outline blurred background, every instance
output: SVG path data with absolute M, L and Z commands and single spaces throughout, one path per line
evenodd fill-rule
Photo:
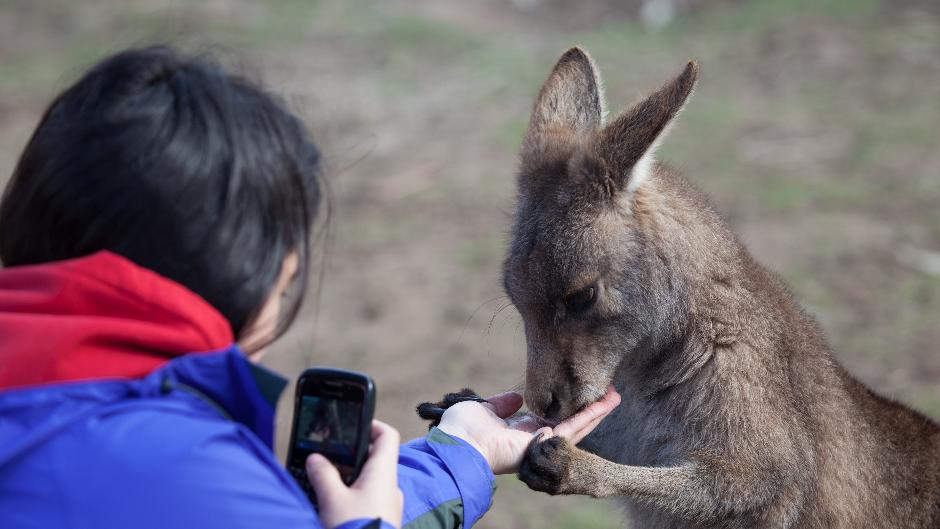
M 366 371 L 375 377 L 379 391 L 379 416 L 399 427 L 404 436 L 419 436 L 424 428 L 411 411 L 416 403 L 467 385 L 487 395 L 521 384 L 526 350 L 519 318 L 502 296 L 500 270 L 513 204 L 516 154 L 535 94 L 557 57 L 574 43 L 587 47 L 602 70 L 611 112 L 620 111 L 678 71 L 690 56 L 700 61 L 702 74 L 697 92 L 660 152 L 660 158 L 678 167 L 710 195 L 757 257 L 789 282 L 804 306 L 819 318 L 842 362 L 865 383 L 940 418 L 940 4 L 932 0 L 612 0 L 567 2 L 560 0 L 429 0 L 133 1 L 0 0 L 0 184 L 4 183 L 47 102 L 94 61 L 127 46 L 166 41 L 190 51 L 207 52 L 283 97 L 306 121 L 328 156 L 333 205 L 330 235 L 320 247 L 322 281 L 294 329 L 270 352 L 266 363 L 292 377 L 308 365 L 325 364 Z M 602 528 L 621 524 L 615 504 L 584 498 L 553 498 L 532 493 L 512 476 L 501 478 L 493 510 L 479 528 Z M 289 399 L 282 399 L 278 449 L 284 454 Z

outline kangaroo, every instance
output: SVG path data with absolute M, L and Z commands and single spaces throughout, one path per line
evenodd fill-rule
M 852 377 L 834 358 L 816 321 L 804 312 L 778 277 L 756 262 L 696 186 L 653 158 L 657 146 L 693 92 L 699 70 L 695 62 L 639 103 L 608 122 L 598 70 L 586 51 L 574 47 L 562 55 L 539 92 L 521 148 L 517 203 L 504 275 L 505 291 L 522 316 L 527 344 L 525 400 L 530 410 L 549 421 L 560 421 L 601 396 L 611 382 L 623 396 L 622 404 L 578 447 L 558 437 L 535 440 L 529 447 L 518 476 L 533 489 L 550 493 L 622 498 L 635 528 L 940 528 L 940 426 L 923 415 L 876 394 Z

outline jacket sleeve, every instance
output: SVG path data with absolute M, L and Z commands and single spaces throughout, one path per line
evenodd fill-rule
M 495 487 L 494 476 L 487 462 L 477 450 L 463 440 L 448 435 L 435 427 L 426 437 L 412 440 L 401 447 L 399 459 L 399 486 L 404 496 L 403 529 L 468 529 L 490 508 Z

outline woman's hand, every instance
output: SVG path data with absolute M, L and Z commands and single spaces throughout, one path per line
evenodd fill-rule
M 564 437 L 574 444 L 578 443 L 594 429 L 620 402 L 620 395 L 610 386 L 602 398 L 554 427 L 546 426 L 532 415 L 513 416 L 523 405 L 523 396 L 514 392 L 503 393 L 487 399 L 487 403 L 461 402 L 447 409 L 442 418 L 438 428 L 448 434 L 462 439 L 478 450 L 487 461 L 495 474 L 503 474 L 516 472 L 528 445 L 537 433 L 547 437 L 556 436 Z
M 357 519 L 372 519 L 379 518 L 397 528 L 402 527 L 403 497 L 397 482 L 397 467 L 400 438 L 399 432 L 383 422 L 375 420 L 372 424 L 371 435 L 371 446 L 369 455 L 357 480 L 349 487 L 344 484 L 337 469 L 329 460 L 318 454 L 312 454 L 306 461 L 307 474 L 317 496 L 320 521 L 327 529 L 331 529 L 345 522 Z

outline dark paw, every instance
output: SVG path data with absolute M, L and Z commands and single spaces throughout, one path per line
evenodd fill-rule
M 431 421 L 429 429 L 439 425 L 442 417 L 446 409 L 458 403 L 467 401 L 482 402 L 486 400 L 478 395 L 469 388 L 466 388 L 456 393 L 447 393 L 440 402 L 433 403 L 427 402 L 419 404 L 416 408 L 417 413 L 421 419 Z
M 565 439 L 558 437 L 554 437 L 543 440 L 539 436 L 529 444 L 519 469 L 518 477 L 532 489 L 538 491 L 546 492 L 553 495 L 563 493 L 566 488 L 573 448 Z

